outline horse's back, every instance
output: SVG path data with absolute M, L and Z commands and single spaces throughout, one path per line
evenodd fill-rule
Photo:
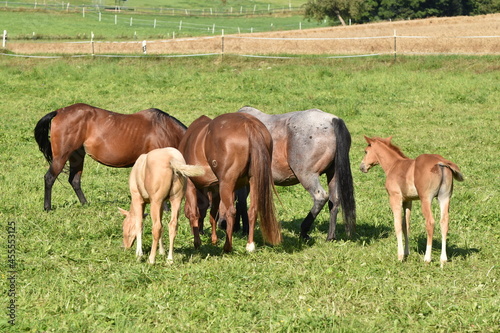
M 207 160 L 211 162 L 212 171 L 220 178 L 229 170 L 235 171 L 238 175 L 237 178 L 248 171 L 247 167 L 250 156 L 251 146 L 264 142 L 272 152 L 272 139 L 266 127 L 258 120 L 254 117 L 247 114 L 239 113 L 227 113 L 219 116 L 213 119 L 208 126 L 205 144 L 205 151 Z

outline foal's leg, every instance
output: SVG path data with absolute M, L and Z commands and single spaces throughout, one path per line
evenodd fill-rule
M 150 254 L 148 262 L 151 264 L 155 263 L 156 252 L 158 247 L 158 244 L 161 240 L 162 235 L 163 231 L 163 228 L 161 220 L 163 212 L 162 205 L 163 200 L 155 200 L 151 202 L 150 211 L 151 209 L 151 216 L 153 224 L 152 229 L 153 240 Z
M 447 238 L 449 219 L 449 210 L 450 196 L 442 198 L 438 197 L 440 205 L 441 215 L 440 221 L 440 225 L 442 237 L 442 244 L 440 261 L 442 267 L 446 261 L 447 263 L 447 255 L 446 250 L 447 242 Z
M 390 195 L 390 203 L 394 218 L 394 225 L 397 241 L 398 248 L 397 252 L 399 261 L 403 261 L 405 253 L 404 251 L 402 225 L 403 227 L 402 210 L 402 205 L 403 205 L 401 197 L 398 195 Z
M 409 239 L 410 223 L 410 219 L 412 206 L 412 202 L 410 201 L 405 201 L 407 202 L 403 202 L 403 211 L 402 228 L 405 241 L 404 251 L 404 255 L 405 257 L 409 256 Z
M 81 147 L 70 155 L 69 161 L 70 167 L 70 171 L 68 180 L 75 192 L 81 204 L 86 204 L 87 201 L 81 189 L 81 177 L 84 165 L 85 151 L 83 147 Z
M 443 176 L 441 185 L 438 194 L 438 199 L 440 206 L 440 210 L 441 214 L 440 219 L 440 225 L 442 237 L 442 246 L 440 260 L 441 268 L 447 260 L 446 246 L 449 220 L 449 209 L 450 201 L 453 189 L 453 177 L 451 171 L 447 168 L 442 168 Z
M 426 221 L 427 241 L 426 245 L 426 249 L 424 257 L 424 261 L 429 263 L 431 260 L 432 244 L 433 236 L 435 221 L 432 214 L 432 207 L 431 209 L 432 198 L 423 197 L 421 200 L 422 211 Z
M 169 224 L 169 250 L 167 258 L 167 262 L 172 263 L 173 261 L 174 239 L 175 241 L 178 225 L 178 218 L 180 210 L 182 198 L 182 195 L 179 195 L 170 199 L 171 207 L 171 218 Z

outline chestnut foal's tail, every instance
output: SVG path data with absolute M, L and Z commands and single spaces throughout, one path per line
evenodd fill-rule
M 250 167 L 249 174 L 256 179 L 257 188 L 251 188 L 250 191 L 257 191 L 258 203 L 251 203 L 258 206 L 257 212 L 261 230 L 264 240 L 270 244 L 275 245 L 281 243 L 282 239 L 280 224 L 276 218 L 273 196 L 274 185 L 271 166 L 272 158 L 272 150 L 269 150 L 265 143 L 266 141 L 262 133 L 256 128 L 252 126 L 247 127 L 252 130 L 249 134 L 250 142 Z
M 51 124 L 52 119 L 57 115 L 57 111 L 54 111 L 47 114 L 40 119 L 36 125 L 34 131 L 34 136 L 37 143 L 39 147 L 39 149 L 43 154 L 45 158 L 50 164 L 53 158 L 50 139 L 49 140 L 49 135 Z
M 439 163 L 438 164 L 445 167 L 449 168 L 452 172 L 453 178 L 458 181 L 460 181 L 460 182 L 464 180 L 463 175 L 461 172 L 459 167 L 454 163 L 448 160 L 444 159 L 441 159 L 443 160 Z
M 356 225 L 356 209 L 354 195 L 354 189 L 349 154 L 351 143 L 351 136 L 343 120 L 339 118 L 333 118 L 333 124 L 336 141 L 336 147 L 334 164 L 335 174 L 338 180 L 338 192 L 337 194 L 340 199 L 340 203 L 342 208 L 347 235 L 351 238 L 354 234 Z

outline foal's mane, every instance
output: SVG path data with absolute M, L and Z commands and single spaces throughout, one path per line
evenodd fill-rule
M 401 150 L 400 148 L 393 144 L 392 143 L 390 138 L 384 138 L 376 137 L 372 139 L 375 140 L 385 145 L 391 150 L 398 154 L 399 155 L 404 158 L 408 158 Z

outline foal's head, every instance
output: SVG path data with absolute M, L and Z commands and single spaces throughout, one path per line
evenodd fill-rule
M 362 161 L 360 166 L 360 170 L 365 173 L 369 171 L 372 167 L 377 165 L 380 163 L 379 158 L 377 153 L 378 149 L 378 145 L 382 144 L 388 148 L 395 151 L 398 154 L 405 157 L 398 147 L 394 146 L 391 142 L 392 136 L 385 138 L 379 138 L 377 137 L 371 138 L 364 136 L 365 140 L 367 141 L 368 145 L 365 149 L 365 155 Z
M 130 248 L 133 244 L 137 235 L 137 233 L 134 219 L 131 216 L 129 212 L 123 209 L 119 208 L 120 213 L 125 216 L 123 223 L 123 246 L 126 248 Z

